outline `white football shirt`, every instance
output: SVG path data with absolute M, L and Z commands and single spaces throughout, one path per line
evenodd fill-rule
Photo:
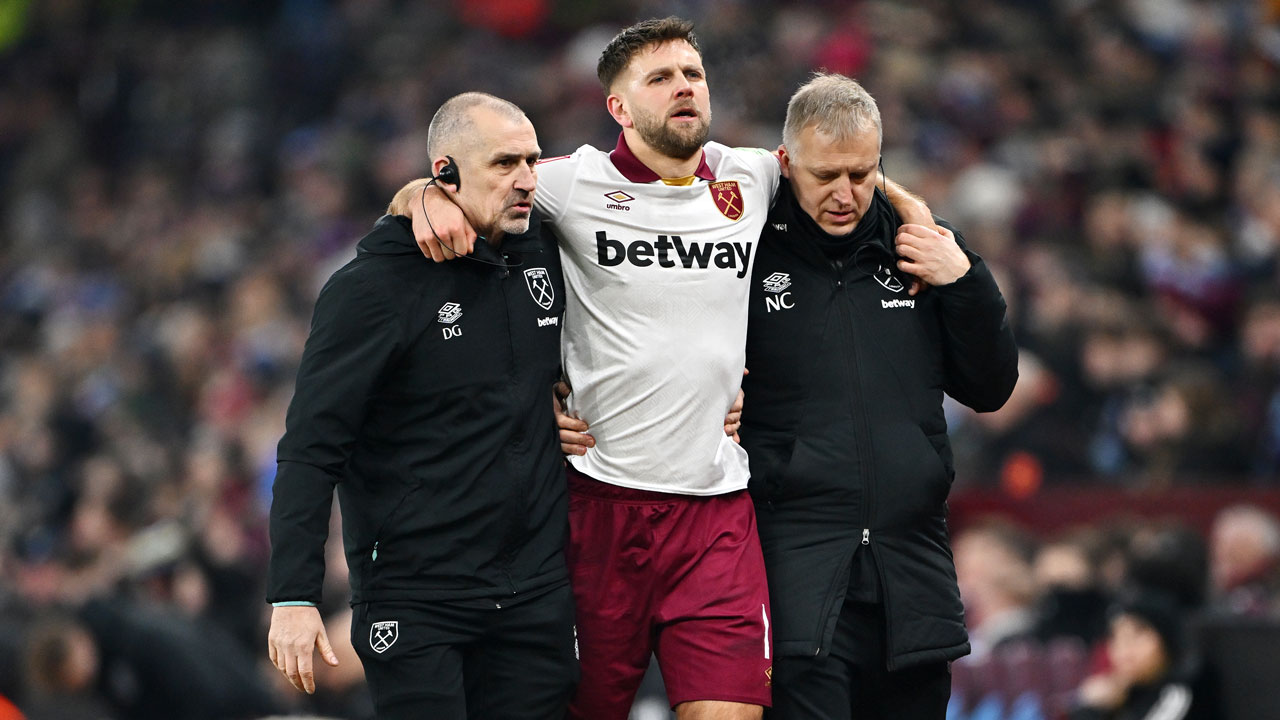
M 589 424 L 597 445 L 584 456 L 569 457 L 575 468 L 600 481 L 636 489 L 695 495 L 721 494 L 746 488 L 749 474 L 746 452 L 723 433 L 723 420 L 740 387 L 744 365 L 751 264 L 781 174 L 775 156 L 763 150 L 730 148 L 714 142 L 704 145 L 704 157 L 690 185 L 668 185 L 636 158 L 621 136 L 612 154 L 585 145 L 570 156 L 540 162 L 535 203 L 559 236 L 567 299 L 562 341 L 565 372 L 574 390 L 568 406 Z

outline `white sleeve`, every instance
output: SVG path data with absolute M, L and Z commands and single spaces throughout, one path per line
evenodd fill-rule
M 543 214 L 545 219 L 553 224 L 559 224 L 567 208 L 572 191 L 574 178 L 580 164 L 581 148 L 572 155 L 547 158 L 540 161 L 537 165 L 537 189 L 535 193 L 535 207 Z
M 777 192 L 780 182 L 780 165 L 775 152 L 760 148 L 735 148 L 741 155 L 755 177 L 759 178 L 763 189 L 767 192 L 767 199 L 770 205 Z

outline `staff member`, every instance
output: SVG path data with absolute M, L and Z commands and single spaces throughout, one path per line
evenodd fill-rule
M 755 500 L 774 620 L 773 718 L 943 719 L 950 691 L 948 662 L 969 652 L 946 524 L 945 504 L 954 472 L 942 406 L 943 392 L 979 411 L 996 410 L 1008 397 L 1017 379 L 1017 353 L 1000 291 L 984 263 L 951 228 L 940 233 L 919 225 L 902 225 L 875 182 L 881 149 L 881 122 L 875 102 L 858 83 L 839 75 L 819 75 L 797 91 L 789 103 L 780 157 L 784 181 L 762 236 L 752 280 L 741 440 L 750 457 L 750 492 Z M 923 294 L 909 295 L 910 273 L 933 287 Z
M 465 263 L 435 264 L 420 253 L 407 218 L 385 215 L 359 243 L 357 257 L 333 275 L 319 295 L 279 453 L 270 526 L 272 547 L 268 599 L 274 605 L 269 636 L 269 657 L 297 688 L 313 693 L 312 648 L 336 665 L 318 610 L 332 493 L 338 489 L 354 612 L 352 631 L 379 718 L 550 718 L 564 715 L 577 677 L 572 600 L 564 558 L 567 529 L 567 487 L 548 395 L 560 372 L 560 337 L 564 292 L 555 240 L 530 227 L 539 149 L 533 126 L 517 106 L 489 95 L 469 92 L 446 101 L 430 123 L 428 142 L 435 182 L 446 189 L 484 239 Z

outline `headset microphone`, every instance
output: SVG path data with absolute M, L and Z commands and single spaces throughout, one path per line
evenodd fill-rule
M 460 172 L 457 163 L 451 155 L 446 155 L 448 162 L 433 179 L 439 182 L 454 186 L 456 191 L 460 191 L 461 185 Z

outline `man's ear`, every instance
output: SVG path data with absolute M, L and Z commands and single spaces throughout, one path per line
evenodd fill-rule
M 431 169 L 432 176 L 436 181 L 435 185 L 447 193 L 457 193 L 459 189 L 458 184 L 456 181 L 458 176 L 456 162 L 446 155 L 442 155 L 432 160 Z M 454 164 L 454 170 L 441 178 L 441 173 L 452 161 Z
M 624 128 L 629 128 L 634 127 L 634 123 L 626 106 L 622 98 L 615 94 L 610 94 L 606 100 L 607 110 L 617 123 Z
M 784 144 L 778 146 L 776 153 L 780 165 L 781 173 L 784 178 L 791 179 L 790 162 L 790 157 Z

